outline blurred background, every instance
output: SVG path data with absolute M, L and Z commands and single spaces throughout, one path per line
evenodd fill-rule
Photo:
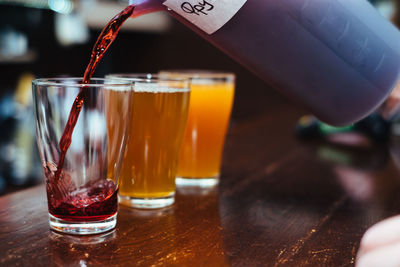
M 91 48 L 101 30 L 112 17 L 127 5 L 129 1 L 105 0 L 0 0 L 0 195 L 43 182 L 42 168 L 36 147 L 35 130 L 31 101 L 31 81 L 35 78 L 62 76 L 82 76 L 89 59 Z M 166 13 L 160 12 L 129 20 L 123 27 L 119 35 L 95 73 L 98 78 L 108 73 L 127 72 L 156 72 L 162 69 L 188 68 L 222 70 L 234 72 L 237 76 L 236 99 L 241 98 L 240 102 L 236 101 L 232 116 L 232 123 L 250 116 L 257 116 L 261 105 L 272 105 L 277 101 L 287 101 L 252 74 L 170 17 Z M 390 0 L 371 1 L 383 15 L 391 19 L 394 17 L 396 4 Z M 241 108 L 241 104 L 247 101 L 254 102 L 251 107 Z

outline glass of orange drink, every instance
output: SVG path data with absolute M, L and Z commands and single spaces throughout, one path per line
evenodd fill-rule
M 231 73 L 201 70 L 174 70 L 172 71 L 161 71 L 160 75 L 164 77 L 177 78 L 186 78 L 190 79 L 190 87 L 191 93 L 188 119 L 183 143 L 181 149 L 178 164 L 178 170 L 176 182 L 177 186 L 190 186 L 211 187 L 217 184 L 219 180 L 223 150 L 224 144 L 233 104 L 235 87 L 235 75 Z

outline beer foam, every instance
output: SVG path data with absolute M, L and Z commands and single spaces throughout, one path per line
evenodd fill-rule
M 215 79 L 211 78 L 204 78 L 198 77 L 200 78 L 193 78 L 191 79 L 191 83 L 197 85 L 209 85 L 224 84 L 228 84 L 228 82 L 224 81 L 219 81 Z
M 105 84 L 104 89 L 104 90 L 117 91 L 124 92 L 128 92 L 132 90 L 132 87 L 130 86 L 125 86 L 116 84 L 112 84 L 107 86 L 107 84 Z
M 134 87 L 134 92 L 138 92 L 155 93 L 167 93 L 188 92 L 191 90 L 188 88 L 177 88 L 165 86 L 165 84 L 149 83 L 145 83 L 135 82 Z

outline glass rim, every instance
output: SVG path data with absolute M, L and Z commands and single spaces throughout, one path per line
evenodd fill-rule
M 64 78 L 42 78 L 34 79 L 32 82 L 33 85 L 38 86 L 48 86 L 71 87 L 102 87 L 106 86 L 119 87 L 124 86 L 124 87 L 133 85 L 132 83 L 124 80 L 119 79 L 107 78 L 91 78 L 89 83 L 82 83 L 83 77 L 66 77 Z M 114 81 L 111 83 L 92 83 L 95 81 Z M 68 81 L 79 81 L 76 83 L 72 84 L 67 82 Z
M 218 70 L 196 69 L 165 69 L 167 70 L 163 70 L 159 71 L 159 75 L 181 75 L 184 77 L 191 79 L 230 79 L 234 80 L 236 76 L 233 72 L 223 71 Z
M 190 82 L 189 78 L 183 77 L 172 77 L 174 78 L 167 77 L 163 77 L 160 75 L 156 73 L 111 73 L 113 74 L 108 74 L 104 77 L 107 79 L 111 79 L 124 80 L 134 82 Z

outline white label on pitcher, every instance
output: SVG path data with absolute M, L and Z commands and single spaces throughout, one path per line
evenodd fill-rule
M 229 21 L 239 10 L 243 6 L 247 0 L 166 0 L 163 4 L 177 13 L 210 35 L 219 29 Z

